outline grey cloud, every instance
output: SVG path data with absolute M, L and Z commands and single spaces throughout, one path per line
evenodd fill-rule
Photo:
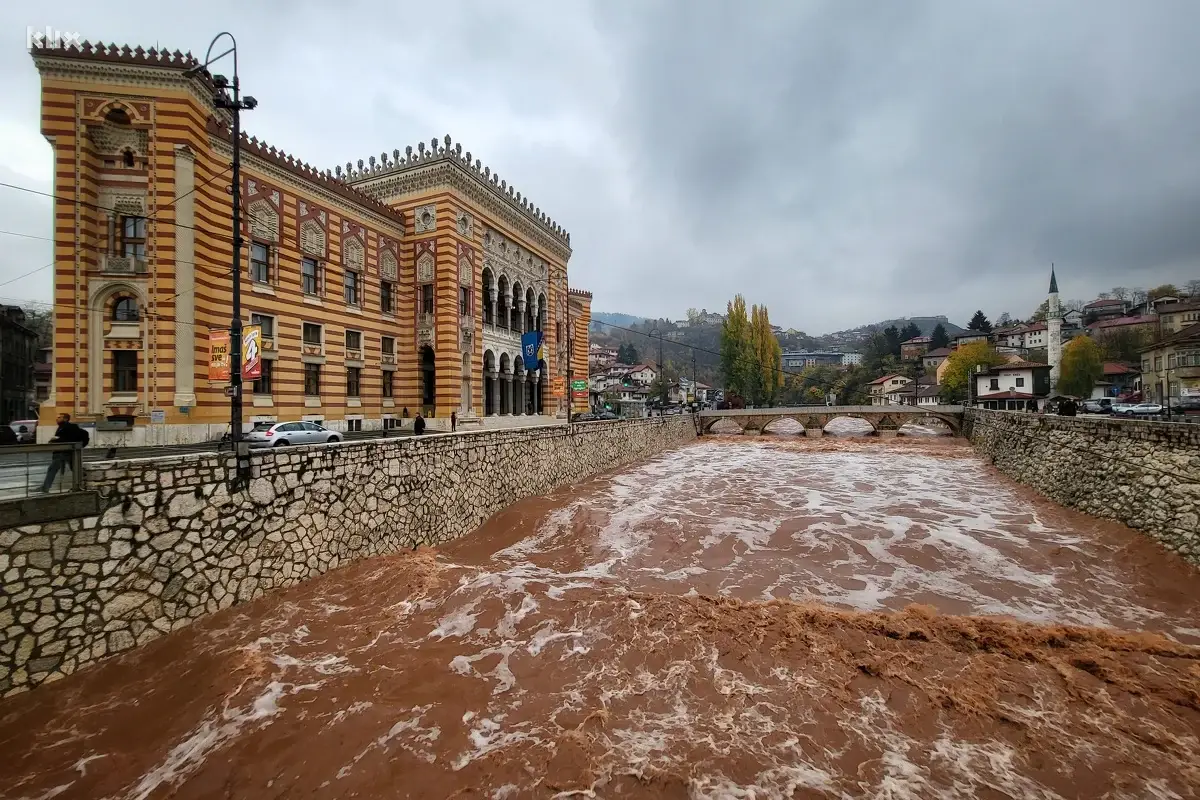
M 689 306 L 720 308 L 735 291 L 770 305 L 775 322 L 817 332 L 904 314 L 946 313 L 961 323 L 973 311 L 1028 313 L 1042 300 L 1050 261 L 1055 261 L 1065 294 L 1082 299 L 1116 284 L 1132 287 L 1200 276 L 1200 156 L 1193 141 L 1200 119 L 1200 57 L 1192 41 L 1200 16 L 1196 2 L 870 2 L 859 0 L 733 4 L 724 0 L 595 2 L 449 2 L 432 14 L 383 2 L 295 3 L 282 15 L 269 5 L 225 1 L 204 6 L 58 3 L 52 19 L 22 19 L 23 10 L 0 10 L 4 31 L 51 24 L 98 39 L 204 50 L 212 33 L 227 26 L 240 37 L 243 85 L 262 103 L 245 121 L 249 131 L 313 164 L 331 167 L 449 133 L 573 233 L 572 283 L 595 291 L 594 308 L 675 318 Z M 0 52 L 0 71 L 14 97 L 0 112 L 0 129 L 37 133 L 37 76 L 27 55 L 11 40 Z M 49 231 L 48 205 L 0 189 L 0 212 L 24 233 Z M 5 238 L 0 281 L 38 266 L 36 246 L 22 251 Z M 26 287 L 26 296 L 49 297 L 48 284 Z M 0 175 L 16 166 L 0 151 Z

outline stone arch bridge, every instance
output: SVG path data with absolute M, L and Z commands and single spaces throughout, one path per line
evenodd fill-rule
M 705 410 L 700 412 L 701 431 L 708 433 L 720 420 L 730 420 L 739 426 L 743 433 L 761 433 L 773 422 L 782 419 L 790 419 L 800 424 L 808 435 L 820 436 L 828 422 L 838 418 L 851 418 L 863 420 L 870 424 L 877 435 L 894 436 L 905 423 L 932 419 L 945 423 L 957 437 L 962 434 L 963 407 L 947 405 L 927 406 L 812 406 L 726 410 Z

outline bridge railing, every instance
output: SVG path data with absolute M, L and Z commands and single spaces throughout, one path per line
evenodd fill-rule
M 45 492 L 50 493 L 76 492 L 80 490 L 82 479 L 82 449 L 78 442 L 62 443 L 0 446 L 0 501 L 19 499 L 43 492 L 43 487 L 52 470 L 54 474 Z

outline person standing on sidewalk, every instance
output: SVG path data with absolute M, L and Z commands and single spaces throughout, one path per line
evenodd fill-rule
M 57 418 L 58 425 L 55 435 L 50 439 L 50 443 L 80 443 L 80 447 L 86 447 L 89 442 L 89 437 L 86 431 L 70 420 L 70 414 L 62 413 Z M 71 453 L 63 451 L 53 453 L 51 463 L 41 487 L 41 492 L 45 493 L 49 491 L 59 473 L 68 468 L 73 470 Z
M 415 435 L 423 435 L 426 425 L 425 421 L 422 415 L 418 412 L 414 421 L 414 431 Z
M 452 411 L 450 419 L 452 433 L 456 432 L 457 416 L 456 412 Z

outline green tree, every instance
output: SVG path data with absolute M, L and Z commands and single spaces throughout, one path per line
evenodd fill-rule
M 935 349 L 948 347 L 950 342 L 949 336 L 947 331 L 943 324 L 938 323 L 933 330 L 931 336 L 931 349 Z
M 1100 347 L 1091 337 L 1078 336 L 1067 343 L 1063 350 L 1057 390 L 1065 394 L 1085 398 L 1090 397 L 1095 384 L 1104 376 L 1103 355 Z
M 29 307 L 23 307 L 26 317 L 24 325 L 38 335 L 38 348 L 53 347 L 53 311 L 49 309 L 40 309 Z
M 907 341 L 913 338 L 921 336 L 921 328 L 913 322 L 909 322 L 900 332 L 900 338 L 901 342 Z
M 977 310 L 968 324 L 968 329 L 970 330 L 988 333 L 992 332 L 992 326 L 988 319 L 981 310 Z
M 996 322 L 996 326 L 1000 328 L 1011 326 L 1013 324 L 1013 320 L 1009 312 L 1006 311 L 1001 313 Z
M 887 348 L 887 353 L 892 356 L 899 357 L 901 351 L 900 347 L 902 340 L 899 330 L 894 325 L 886 328 L 883 332 Z
M 960 402 L 966 398 L 969 383 L 976 367 L 981 365 L 990 368 L 1005 363 L 1005 359 L 988 342 L 973 342 L 961 346 L 948 357 L 942 381 L 940 395 L 942 400 L 948 402 Z
M 721 339 L 721 368 L 727 400 L 730 395 L 745 397 L 749 388 L 749 365 L 752 359 L 751 329 L 744 298 L 739 294 L 728 304 L 726 319 L 722 326 Z

